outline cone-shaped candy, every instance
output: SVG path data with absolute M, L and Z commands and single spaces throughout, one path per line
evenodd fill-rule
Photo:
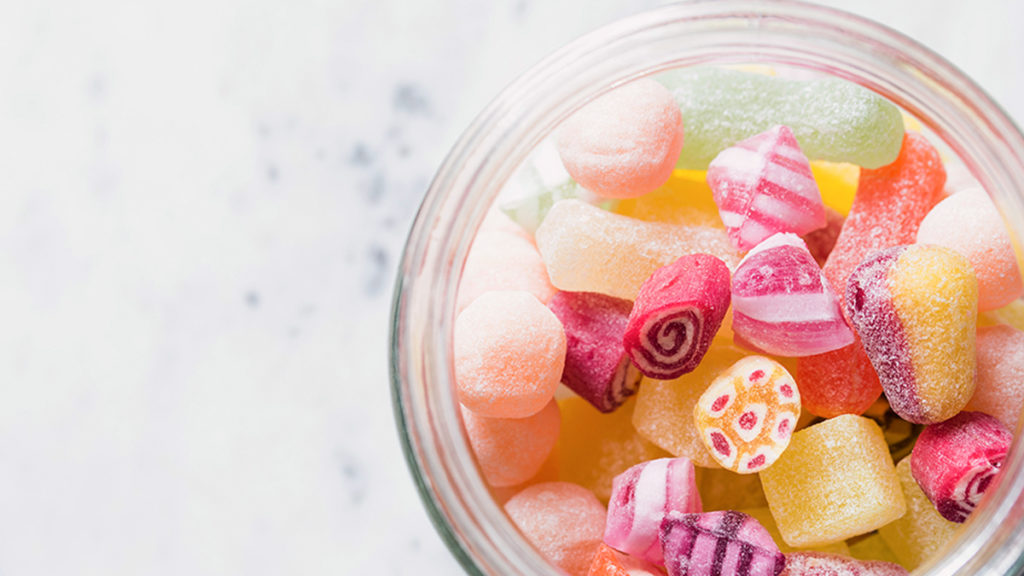
M 980 412 L 961 412 L 949 420 L 929 426 L 920 434 L 911 456 L 911 468 L 914 478 L 942 516 L 951 522 L 963 522 L 977 506 L 983 494 L 992 484 L 1008 451 L 1013 439 L 1011 432 L 995 418 Z
M 642 285 L 629 318 L 624 339 L 625 348 L 638 369 L 648 377 L 660 379 L 672 379 L 692 371 L 701 362 L 730 305 L 729 268 L 719 259 L 706 253 L 682 257 L 670 265 L 659 269 Z
M 758 245 L 743 258 L 732 277 L 733 331 L 738 344 L 771 354 L 783 356 L 805 356 L 819 354 L 844 347 L 853 343 L 855 335 L 846 324 L 834 293 L 803 241 L 794 234 L 776 234 Z
M 790 129 L 781 125 L 742 141 L 721 152 L 709 166 L 707 177 L 722 219 L 734 244 L 742 251 L 748 250 L 775 233 L 784 232 L 804 234 L 826 226 L 826 217 L 820 193 L 814 180 L 808 160 L 801 151 Z
M 669 512 L 702 513 L 701 499 L 697 489 L 693 464 L 687 458 L 665 458 L 636 465 L 615 478 L 603 541 L 616 549 L 656 564 L 664 563 L 659 531 L 662 522 Z
M 700 514 L 669 513 L 661 527 L 661 537 L 669 576 L 777 576 L 784 568 L 785 558 L 773 541 L 770 535 L 757 521 L 745 514 L 734 511 L 718 511 Z
M 941 422 L 957 414 L 969 402 L 975 386 L 975 329 L 977 298 L 977 280 L 966 258 L 947 248 L 930 245 L 912 245 L 877 251 L 862 263 L 850 277 L 846 297 L 847 312 L 878 375 L 892 409 L 905 420 L 922 424 Z

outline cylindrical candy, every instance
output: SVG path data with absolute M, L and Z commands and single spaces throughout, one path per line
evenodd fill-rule
M 730 298 L 730 273 L 726 265 L 718 258 L 704 253 L 681 257 L 675 262 L 658 270 L 642 285 L 630 315 L 624 338 L 624 345 L 634 364 L 646 376 L 659 379 L 672 379 L 694 370 L 704 356 L 728 309 Z
M 661 526 L 661 537 L 669 576 L 778 576 L 785 564 L 785 558 L 773 541 L 766 529 L 748 515 L 734 511 L 718 511 L 700 514 L 670 513 Z
M 847 312 L 877 373 L 892 409 L 905 420 L 921 424 L 941 422 L 957 414 L 969 401 L 975 389 L 975 328 L 977 300 L 977 280 L 966 258 L 947 248 L 929 245 L 897 246 L 877 252 L 865 260 L 850 277 L 846 297 Z
M 565 333 L 557 317 L 531 294 L 524 292 L 487 292 L 475 300 L 455 320 L 453 349 L 455 378 L 459 399 L 466 408 L 482 416 L 496 418 L 523 418 L 539 412 L 552 398 L 563 371 L 566 348 Z
M 470 444 L 485 479 L 491 486 L 500 487 L 512 486 L 527 481 L 538 472 L 557 442 L 560 428 L 560 418 L 558 405 L 553 398 L 540 412 L 525 418 L 510 419 L 481 417 L 462 407 L 463 421 Z
M 747 356 L 718 376 L 703 394 L 694 409 L 694 417 L 702 439 L 713 457 L 725 468 L 741 474 L 757 473 L 773 464 L 787 447 L 800 414 L 800 396 L 795 381 L 779 362 L 761 356 Z
M 662 522 L 669 512 L 697 513 L 702 512 L 701 502 L 695 480 L 695 468 L 687 458 L 664 458 L 639 464 L 630 468 L 614 479 L 603 542 L 616 549 L 656 564 L 664 563 L 659 531 Z

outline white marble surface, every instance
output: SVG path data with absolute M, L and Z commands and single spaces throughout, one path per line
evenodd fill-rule
M 430 526 L 403 461 L 392 421 L 386 364 L 387 320 L 394 266 L 414 210 L 434 170 L 463 127 L 515 75 L 569 38 L 630 10 L 657 2 L 407 1 L 79 1 L 0 1 L 0 503 L 0 574 L 455 574 L 460 570 Z M 1024 15 L 1020 2 L 859 1 L 857 9 L 929 44 L 978 79 L 1017 119 L 1024 119 L 1024 39 L 1016 30 Z

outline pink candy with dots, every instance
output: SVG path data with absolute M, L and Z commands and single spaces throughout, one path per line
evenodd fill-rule
M 616 198 L 633 198 L 655 190 L 666 182 L 671 175 L 683 145 L 683 120 L 678 106 L 668 90 L 654 80 L 642 79 L 616 89 L 586 105 L 565 121 L 556 136 L 556 145 L 566 170 L 584 188 L 601 196 Z
M 765 528 L 748 515 L 734 511 L 720 511 L 700 514 L 687 514 L 671 511 L 661 526 L 661 537 L 669 576 L 777 576 L 784 568 L 785 558 Z
M 804 234 L 826 226 L 826 216 L 823 202 L 808 161 L 789 128 L 781 125 L 742 141 L 721 152 L 711 163 L 707 172 L 707 180 L 730 238 L 740 250 L 749 250 L 763 240 L 778 232 L 790 232 Z
M 665 563 L 658 529 L 669 512 L 698 513 L 703 510 L 695 479 L 695 470 L 691 461 L 683 457 L 660 459 L 646 462 L 633 466 L 615 478 L 613 484 L 604 536 L 604 542 L 618 550 L 657 564 Z
M 796 234 L 780 234 L 772 236 L 759 244 L 743 258 L 732 277 L 733 332 L 737 344 L 758 351 L 781 356 L 797 357 L 819 354 L 844 347 L 854 342 L 854 332 L 846 325 L 837 297 L 803 241 Z

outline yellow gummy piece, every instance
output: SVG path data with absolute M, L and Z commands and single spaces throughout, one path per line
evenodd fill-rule
M 833 554 L 840 554 L 846 556 L 850 556 L 850 549 L 845 542 L 842 541 L 826 545 L 803 548 L 797 548 L 787 545 L 782 538 L 777 525 L 768 507 L 760 507 L 756 508 L 742 509 L 739 511 L 747 514 L 756 520 L 768 531 L 772 538 L 778 546 L 780 551 L 784 553 L 807 551 L 828 553 Z
M 768 507 L 759 478 L 755 475 L 740 475 L 726 469 L 696 468 L 696 480 L 702 503 L 703 510 L 707 512 L 719 510 L 731 510 Z
M 896 556 L 900 564 L 909 570 L 913 570 L 933 555 L 939 553 L 953 538 L 960 525 L 944 519 L 937 511 L 912 476 L 909 456 L 900 461 L 896 468 L 898 477 L 906 502 L 906 514 L 890 524 L 879 529 L 879 534 Z
M 858 185 L 860 168 L 854 164 L 820 161 L 811 161 L 810 165 L 815 180 L 821 193 L 824 204 L 845 216 L 849 213 Z
M 638 433 L 651 442 L 676 456 L 686 456 L 697 466 L 711 468 L 720 467 L 704 445 L 693 415 L 697 401 L 716 377 L 746 355 L 740 349 L 716 340 L 695 370 L 672 381 L 663 381 L 644 378 L 639 388 L 632 422 Z
M 610 498 L 613 478 L 632 466 L 641 462 L 671 456 L 666 452 L 642 438 L 632 426 L 632 422 L 635 400 L 631 399 L 611 413 L 602 413 L 581 397 L 573 395 L 558 401 L 562 419 L 561 430 L 557 447 L 560 457 L 558 475 L 560 480 L 578 484 L 594 492 L 605 505 Z
M 789 446 L 776 463 L 759 474 L 770 509 L 785 542 L 792 547 L 819 546 L 836 542 L 874 530 L 902 516 L 905 511 L 905 503 L 889 450 L 879 426 L 870 419 L 853 415 L 841 415 L 794 433 Z
M 948 248 L 932 245 L 914 245 L 902 253 L 888 274 L 886 283 L 902 327 L 914 372 L 917 396 L 920 400 L 922 414 L 931 422 L 939 422 L 950 418 L 962 410 L 974 393 L 976 356 L 975 345 L 978 292 L 977 278 L 969 261 L 963 256 Z
M 1020 330 L 1024 331 L 1024 300 L 1018 299 L 1003 307 L 981 313 L 978 317 L 978 327 L 1004 324 Z
M 711 190 L 706 181 L 706 170 L 681 170 L 677 169 L 663 186 L 652 192 L 634 199 L 621 200 L 612 211 L 625 216 L 649 222 L 661 222 L 680 225 L 699 225 L 724 228 Z
M 877 532 L 853 539 L 847 542 L 849 550 L 849 555 L 856 559 L 870 561 L 881 561 L 895 563 L 899 563 L 899 559 Z M 908 500 L 908 507 L 911 505 Z
M 536 240 L 552 284 L 560 290 L 596 292 L 633 301 L 643 282 L 656 270 L 687 254 L 704 253 L 719 257 L 731 269 L 735 269 L 741 256 L 732 245 L 724 229 L 707 226 L 674 225 L 662 222 L 648 222 L 609 212 L 575 199 L 558 201 L 552 208 L 536 233 Z

